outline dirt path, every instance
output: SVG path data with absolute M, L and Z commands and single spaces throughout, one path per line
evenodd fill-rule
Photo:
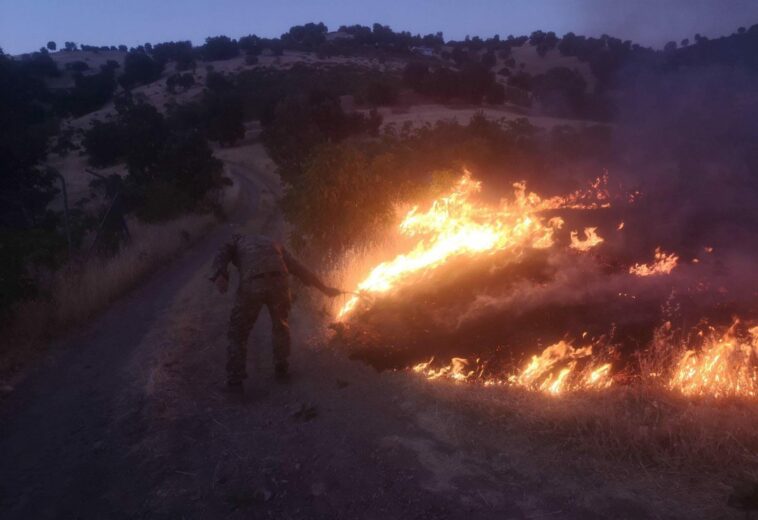
M 378 373 L 308 340 L 311 317 L 295 305 L 294 326 L 293 382 L 279 385 L 272 378 L 267 314 L 262 316 L 251 337 L 247 395 L 242 399 L 231 398 L 222 391 L 226 321 L 233 299 L 216 294 L 205 278 L 213 253 L 235 227 L 281 234 L 281 221 L 274 207 L 275 179 L 246 165 L 230 165 L 242 182 L 243 200 L 233 220 L 117 304 L 85 330 L 54 349 L 56 358 L 37 370 L 0 407 L 0 518 L 436 518 L 685 518 L 675 513 L 653 514 L 661 505 L 635 493 L 634 487 L 617 488 L 577 467 L 555 468 L 550 463 L 560 450 L 535 446 L 516 431 L 494 430 L 450 408 L 430 386 L 404 373 Z

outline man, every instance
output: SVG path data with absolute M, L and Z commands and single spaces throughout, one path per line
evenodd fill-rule
M 339 289 L 326 286 L 319 278 L 299 262 L 279 243 L 263 235 L 235 235 L 230 242 L 224 245 L 215 258 L 211 279 L 222 294 L 227 292 L 229 281 L 228 266 L 230 262 L 237 267 L 240 277 L 235 303 L 231 313 L 228 332 L 227 371 L 227 384 L 230 391 L 239 392 L 243 391 L 243 381 L 246 377 L 246 345 L 248 337 L 263 305 L 267 305 L 271 318 L 276 379 L 285 380 L 288 372 L 288 358 L 290 350 L 290 337 L 288 319 L 291 301 L 287 275 L 293 274 L 306 284 L 317 288 L 325 294 L 332 297 L 342 294 Z

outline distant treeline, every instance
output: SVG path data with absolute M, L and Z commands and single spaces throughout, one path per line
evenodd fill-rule
M 654 50 L 605 35 L 597 38 L 537 31 L 528 36 L 446 41 L 441 33 L 422 35 L 397 32 L 382 24 L 343 26 L 331 34 L 322 22 L 295 26 L 279 38 L 214 36 L 198 47 L 187 41 L 146 44 L 131 48 L 124 45 L 101 47 L 65 42 L 60 52 L 108 53 L 104 64 L 94 70 L 84 59 L 71 61 L 62 71 L 50 54 L 58 49 L 52 41 L 38 51 L 15 59 L 0 52 L 0 285 L 0 314 L 7 314 L 14 303 L 37 294 L 39 273 L 56 268 L 65 260 L 65 238 L 61 214 L 48 206 L 58 193 L 56 173 L 45 166 L 48 153 L 86 153 L 93 167 L 125 163 L 129 175 L 94 184 L 95 190 L 122 192 L 125 211 L 132 211 L 144 219 L 158 220 L 210 206 L 212 193 L 223 184 L 220 163 L 214 158 L 208 141 L 230 146 L 244 137 L 244 120 L 260 119 L 264 127 L 262 138 L 290 189 L 288 213 L 294 220 L 299 213 L 294 202 L 302 189 L 308 190 L 315 174 L 329 164 L 351 171 L 345 164 L 361 167 L 366 161 L 340 147 L 360 139 L 368 143 L 391 139 L 379 129 L 382 120 L 377 114 L 345 111 L 341 96 L 349 94 L 359 106 L 373 107 L 396 104 L 404 90 L 412 90 L 419 96 L 443 102 L 530 105 L 537 102 L 545 113 L 605 121 L 614 119 L 613 102 L 640 73 L 662 74 L 712 65 L 733 67 L 754 75 L 758 69 L 758 25 L 712 40 L 695 34 L 693 41 L 670 42 L 661 50 Z M 402 71 L 381 67 L 333 66 L 325 70 L 303 64 L 286 69 L 256 67 L 225 75 L 212 71 L 210 62 L 243 56 L 247 65 L 257 64 L 262 56 L 279 57 L 286 51 L 305 51 L 321 57 L 361 56 L 384 64 L 397 59 L 407 64 Z M 190 103 L 172 104 L 162 113 L 132 93 L 133 88 L 165 78 L 168 92 L 190 89 L 198 82 L 197 64 L 207 68 L 203 92 Z M 541 57 L 553 51 L 587 63 L 594 76 L 594 90 L 578 71 L 561 66 L 533 76 L 514 57 L 513 49 L 530 43 Z M 115 118 L 95 123 L 79 140 L 61 125 L 64 119 L 90 113 L 110 103 L 116 106 Z M 71 213 L 71 233 L 76 246 L 98 220 L 76 206 Z M 521 127 L 489 132 L 510 147 L 528 145 L 530 129 Z M 412 136 L 387 146 L 387 155 L 370 153 L 372 162 L 404 155 L 398 151 L 430 141 Z M 442 127 L 437 131 L 452 138 L 439 141 L 446 150 L 463 138 L 455 132 L 482 132 L 483 122 L 463 130 Z M 304 234 L 301 243 L 313 241 Z

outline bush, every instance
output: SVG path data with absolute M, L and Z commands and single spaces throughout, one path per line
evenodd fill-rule
M 155 60 L 162 64 L 172 61 L 176 63 L 175 67 L 177 71 L 181 71 L 188 70 L 194 67 L 195 63 L 192 45 L 190 41 L 181 41 L 175 42 L 171 41 L 157 44 L 152 47 L 151 54 Z
M 96 120 L 92 122 L 90 129 L 85 132 L 83 143 L 85 149 L 89 157 L 89 162 L 92 166 L 99 167 L 106 167 L 115 164 L 125 156 L 125 149 L 124 137 L 121 125 L 115 122 L 103 122 Z
M 76 61 L 66 64 L 66 69 L 75 72 L 83 72 L 90 69 L 89 65 L 83 61 Z
M 397 90 L 393 85 L 388 83 L 379 81 L 373 81 L 367 87 L 365 95 L 365 99 L 367 103 L 373 106 L 384 106 L 396 104 L 399 94 Z
M 124 63 L 124 72 L 119 81 L 123 87 L 129 89 L 136 85 L 149 83 L 158 80 L 163 70 L 163 65 L 142 52 L 132 51 L 127 54 Z
M 239 46 L 237 41 L 225 36 L 219 36 L 215 37 L 210 37 L 206 38 L 206 42 L 202 49 L 203 56 L 206 61 L 210 61 L 225 60 L 233 58 L 239 55 Z
M 182 74 L 177 73 L 172 75 L 167 78 L 166 85 L 168 92 L 172 93 L 176 93 L 176 88 L 179 87 L 185 91 L 191 87 L 195 84 L 195 80 L 194 75 L 190 73 L 186 73 Z
M 581 74 L 565 67 L 557 67 L 549 70 L 544 74 L 536 76 L 532 80 L 534 97 L 541 103 L 545 111 L 554 115 L 571 117 L 583 114 L 586 104 L 586 82 Z

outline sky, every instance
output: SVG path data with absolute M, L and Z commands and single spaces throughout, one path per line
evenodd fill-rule
M 33 51 L 53 40 L 60 46 L 66 41 L 96 45 L 134 45 L 173 40 L 189 40 L 200 45 L 206 37 L 223 34 L 232 37 L 254 34 L 261 36 L 279 36 L 293 25 L 322 21 L 333 31 L 343 24 L 370 25 L 377 22 L 402 30 L 424 34 L 442 31 L 446 39 L 461 39 L 468 35 L 485 37 L 529 34 L 534 30 L 555 31 L 559 36 L 571 31 L 580 34 L 597 36 L 603 33 L 658 48 L 670 40 L 692 39 L 695 32 L 710 37 L 733 33 L 739 26 L 748 26 L 758 23 L 758 0 L 403 0 L 76 0 L 0 0 L 0 46 L 6 53 L 15 54 Z

